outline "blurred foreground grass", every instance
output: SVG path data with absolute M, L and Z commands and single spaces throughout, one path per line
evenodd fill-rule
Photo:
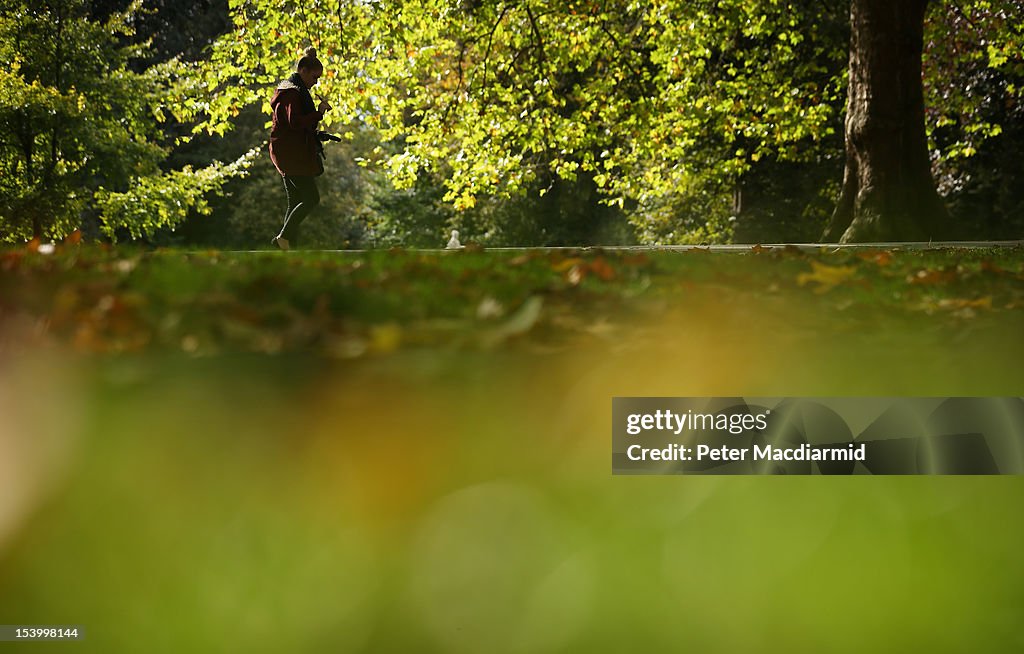
M 1024 563 L 1021 559 L 1023 478 L 611 477 L 609 400 L 614 396 L 1024 395 L 1024 258 L 1020 250 L 806 254 L 752 251 L 746 254 L 569 252 L 192 253 L 73 249 L 52 255 L 0 252 L 0 624 L 81 624 L 88 635 L 82 643 L 0 645 L 10 651 L 167 652 L 396 651 L 400 652 L 753 651 L 1015 651 L 1024 647 Z

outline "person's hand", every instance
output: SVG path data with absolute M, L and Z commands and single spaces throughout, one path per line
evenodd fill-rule
M 318 106 L 318 111 L 323 114 L 327 112 L 333 108 L 327 100 L 321 99 Z

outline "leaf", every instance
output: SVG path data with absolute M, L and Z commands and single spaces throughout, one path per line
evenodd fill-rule
M 583 259 L 576 257 L 572 257 L 558 261 L 551 266 L 552 270 L 556 272 L 565 272 L 576 266 L 583 263 Z
M 824 293 L 832 288 L 849 280 L 856 273 L 856 268 L 852 266 L 831 266 L 815 261 L 811 261 L 812 271 L 798 274 L 796 282 L 801 286 L 811 283 L 819 284 L 815 289 L 815 293 Z
M 942 309 L 953 310 L 957 310 L 969 308 L 972 309 L 991 309 L 993 299 L 990 295 L 975 299 L 951 298 L 945 298 L 938 301 L 937 306 Z
M 492 296 L 488 296 L 483 298 L 477 307 L 476 313 L 477 319 L 485 320 L 499 318 L 504 314 L 504 306 Z
M 887 266 L 891 263 L 893 256 L 892 252 L 889 250 L 882 250 L 880 251 L 871 251 L 859 252 L 855 255 L 862 260 L 880 266 Z
M 1012 276 L 1012 273 L 999 266 L 988 258 L 981 261 L 981 271 L 994 275 L 1001 276 Z
M 641 252 L 637 254 L 630 254 L 620 259 L 621 263 L 626 265 L 635 266 L 646 266 L 650 264 L 650 258 L 645 253 Z
M 396 350 L 400 345 L 402 338 L 402 331 L 401 326 L 396 323 L 384 323 L 386 324 L 374 325 L 370 330 L 369 347 L 370 351 L 380 354 L 390 353 Z
M 941 270 L 933 269 L 923 269 L 907 277 L 907 282 L 911 284 L 920 285 L 937 285 L 949 283 L 956 279 L 957 273 L 955 268 L 946 268 Z
M 604 258 L 599 256 L 589 263 L 588 267 L 590 272 L 592 272 L 596 275 L 603 281 L 612 281 L 616 276 L 615 270 Z
M 543 297 L 534 295 L 527 298 L 519 308 L 507 321 L 497 328 L 485 334 L 482 339 L 484 347 L 493 347 L 512 337 L 526 333 L 536 324 L 540 316 L 543 303 Z
M 570 285 L 577 286 L 582 282 L 586 275 L 586 267 L 579 265 L 574 265 L 566 272 L 565 276 Z

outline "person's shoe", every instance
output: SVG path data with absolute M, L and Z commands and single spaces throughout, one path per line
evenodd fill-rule
M 272 243 L 277 245 L 277 247 L 281 249 L 286 251 L 290 249 L 290 245 L 288 240 L 282 237 L 278 236 L 273 239 Z

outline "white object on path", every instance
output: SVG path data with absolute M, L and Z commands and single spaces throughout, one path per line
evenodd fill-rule
M 448 242 L 446 248 L 449 249 L 458 249 L 463 247 L 459 240 L 459 234 L 458 230 L 453 229 L 451 233 L 451 237 Z

